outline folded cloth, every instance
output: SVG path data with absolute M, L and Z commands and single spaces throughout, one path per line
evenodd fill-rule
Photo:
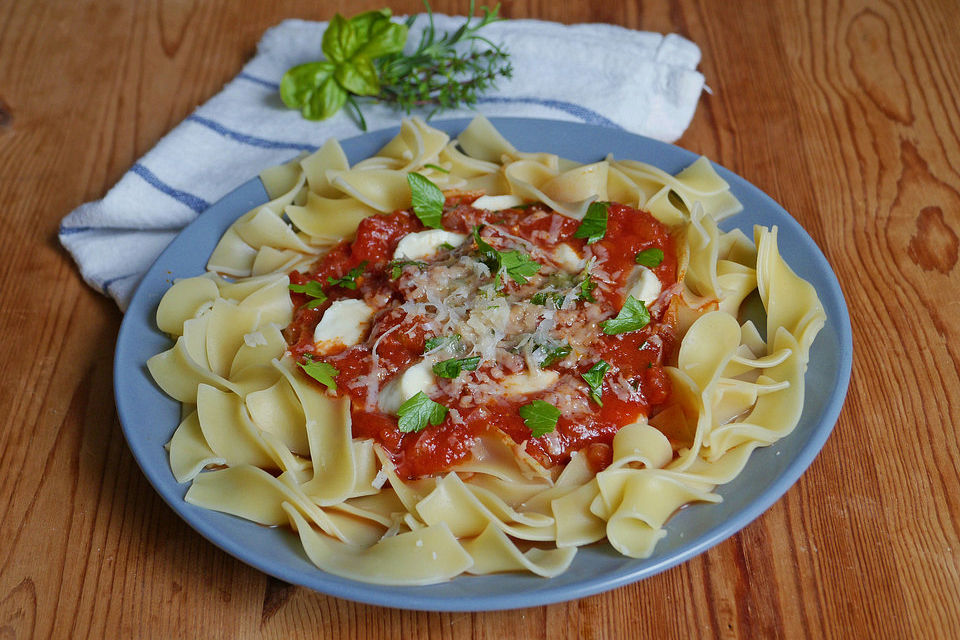
M 280 103 L 278 81 L 290 66 L 322 58 L 321 37 L 328 23 L 287 20 L 268 30 L 259 43 L 257 54 L 223 90 L 195 111 L 144 155 L 101 200 L 84 204 L 63 218 L 58 238 L 75 259 L 85 280 L 94 288 L 114 298 L 123 311 L 144 273 L 177 232 L 222 196 L 271 165 L 281 163 L 300 151 L 317 149 L 328 137 L 346 138 L 363 133 L 344 110 L 326 121 L 312 122 Z M 695 70 L 701 56 L 697 45 L 679 36 L 636 31 L 605 24 L 566 25 L 534 20 L 508 20 L 485 26 L 482 33 L 493 42 L 504 44 L 509 53 L 514 75 L 480 98 L 474 110 L 465 109 L 443 112 L 443 117 L 470 116 L 478 111 L 489 116 L 516 116 L 571 120 L 619 128 L 665 141 L 675 141 L 688 126 L 703 88 L 703 76 Z M 370 130 L 397 125 L 401 114 L 385 105 L 364 105 L 364 114 Z M 465 18 L 433 15 L 439 33 L 457 29 Z M 420 15 L 409 32 L 408 47 L 416 46 L 427 19 Z

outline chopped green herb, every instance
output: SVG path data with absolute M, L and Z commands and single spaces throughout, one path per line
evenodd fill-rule
M 538 364 L 542 368 L 547 367 L 561 360 L 570 354 L 572 350 L 571 346 L 568 343 L 554 346 L 540 345 L 546 354 L 543 360 Z
M 449 170 L 435 164 L 429 163 L 423 165 L 426 168 L 430 168 L 448 175 L 450 172 Z
M 432 368 L 434 373 L 439 377 L 452 379 L 458 377 L 463 370 L 473 371 L 477 369 L 480 361 L 480 356 L 472 356 L 474 357 L 448 359 L 434 364 Z
M 440 347 L 453 347 L 461 342 L 462 338 L 458 333 L 451 336 L 438 336 L 427 339 L 425 343 L 424 353 L 431 351 Z
M 606 232 L 607 226 L 609 202 L 593 202 L 590 205 L 580 225 L 574 233 L 574 238 L 580 238 L 587 239 L 587 244 L 591 244 L 603 238 Z
M 473 228 L 473 235 L 481 257 L 481 261 L 489 267 L 492 272 L 496 273 L 495 284 L 497 289 L 501 288 L 501 277 L 500 270 L 503 269 L 511 279 L 520 284 L 526 283 L 529 277 L 537 273 L 541 267 L 540 263 L 533 260 L 529 255 L 518 250 L 506 252 L 500 252 L 482 239 L 479 232 L 482 227 L 478 226 Z
M 501 263 L 503 268 L 514 281 L 520 284 L 526 283 L 528 278 L 538 272 L 541 267 L 540 263 L 533 260 L 529 255 L 519 251 L 515 250 L 501 254 Z
M 581 376 L 590 388 L 590 396 L 599 406 L 603 406 L 601 399 L 601 388 L 603 379 L 610 368 L 610 364 L 601 359 L 594 366 Z
M 531 431 L 534 438 L 539 437 L 547 433 L 553 432 L 561 413 L 561 411 L 550 403 L 540 400 L 535 400 L 530 403 L 519 408 L 519 413 L 526 425 Z
M 612 335 L 629 332 L 641 329 L 649 323 L 650 319 L 650 314 L 643 302 L 631 296 L 628 297 L 619 313 L 615 318 L 604 321 L 600 325 L 605 334 Z
M 425 262 L 413 260 L 394 260 L 387 265 L 390 269 L 392 279 L 399 279 L 405 266 L 415 266 L 418 268 L 423 269 L 429 266 Z
M 655 268 L 661 264 L 664 258 L 664 252 L 658 248 L 652 248 L 643 250 L 636 254 L 635 259 L 636 264 L 651 268 Z
M 445 418 L 448 412 L 448 408 L 430 399 L 424 392 L 420 391 L 402 404 L 398 411 L 398 427 L 401 432 L 417 432 L 427 427 L 428 424 L 439 425 Z
M 315 280 L 302 285 L 296 284 L 290 284 L 288 288 L 294 292 L 305 294 L 313 299 L 307 302 L 304 307 L 311 309 L 318 307 L 326 301 L 327 297 L 322 288 L 321 284 Z
M 444 250 L 451 251 L 455 249 L 456 247 L 448 242 L 444 242 L 439 245 L 439 248 Z
M 337 392 L 337 387 L 335 377 L 339 374 L 339 370 L 326 362 L 313 360 L 312 356 L 307 355 L 307 363 L 298 362 L 298 365 L 310 376 L 325 386 L 332 392 Z
M 557 309 L 560 309 L 563 303 L 565 296 L 563 293 L 555 292 L 538 292 L 531 297 L 530 302 L 537 305 L 544 306 L 548 304 L 548 302 Z
M 437 229 L 443 228 L 441 222 L 445 199 L 441 190 L 427 178 L 420 174 L 412 172 L 407 175 L 408 183 L 411 191 L 412 207 L 415 214 L 425 226 Z
M 590 275 L 588 272 L 585 279 L 584 279 L 579 286 L 580 290 L 577 296 L 577 299 L 595 303 L 596 301 L 595 297 L 592 295 L 592 291 L 596 288 L 597 284 L 592 280 Z
M 362 275 L 369 261 L 363 261 L 356 267 L 352 269 L 345 275 L 340 278 L 327 277 L 329 285 L 340 286 L 348 289 L 355 290 L 357 287 L 356 279 L 361 275 Z

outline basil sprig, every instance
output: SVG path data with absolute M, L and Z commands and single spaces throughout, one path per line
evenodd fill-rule
M 305 119 L 320 120 L 331 117 L 349 101 L 357 108 L 352 96 L 374 96 L 380 93 L 380 79 L 374 60 L 381 57 L 402 52 L 409 29 L 406 25 L 390 21 L 390 9 L 361 13 L 348 20 L 336 13 L 322 36 L 322 49 L 325 60 L 298 65 L 285 72 L 280 85 L 280 96 L 286 106 L 300 110 Z
M 464 358 L 454 358 L 438 362 L 432 366 L 433 372 L 439 377 L 451 379 L 458 377 L 463 370 L 472 371 L 476 370 L 480 361 L 480 356 L 473 356 Z
M 335 278 L 328 276 L 328 284 L 335 286 L 340 286 L 347 289 L 355 290 L 357 287 L 356 279 L 361 275 L 362 275 L 369 261 L 363 261 L 356 267 L 352 269 L 346 274 L 339 278 Z
M 602 382 L 604 377 L 610 368 L 610 364 L 601 359 L 585 373 L 581 374 L 581 378 L 587 383 L 590 389 L 590 396 L 598 405 L 602 407 L 601 392 Z
M 308 375 L 327 387 L 332 392 L 337 392 L 337 387 L 335 377 L 339 374 L 339 370 L 332 365 L 326 362 L 313 360 L 313 356 L 306 354 L 307 363 L 299 362 L 297 363 L 304 371 Z
M 654 268 L 660 265 L 664 258 L 664 252 L 658 248 L 651 248 L 640 251 L 636 254 L 635 259 L 636 264 L 650 268 Z
M 310 281 L 302 285 L 298 284 L 289 284 L 288 288 L 291 291 L 304 294 L 311 298 L 304 306 L 305 308 L 312 309 L 317 307 L 327 300 L 327 296 L 322 289 L 322 285 L 316 281 Z

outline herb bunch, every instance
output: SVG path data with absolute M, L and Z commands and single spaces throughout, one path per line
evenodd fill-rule
M 470 0 L 468 19 L 453 33 L 437 34 L 430 5 L 425 1 L 428 23 L 415 50 L 408 55 L 403 52 L 409 31 L 417 17 L 411 16 L 403 24 L 392 22 L 390 9 L 362 13 L 348 20 L 339 14 L 335 15 L 323 35 L 322 50 L 326 59 L 294 66 L 285 73 L 280 83 L 280 97 L 288 107 L 299 109 L 305 119 L 320 120 L 331 117 L 347 104 L 363 130 L 367 125 L 360 108 L 361 100 L 385 103 L 410 113 L 414 108 L 433 107 L 428 117 L 440 110 L 475 104 L 480 94 L 495 86 L 497 79 L 512 77 L 508 52 L 476 33 L 485 26 L 499 20 L 499 5 L 491 9 L 481 6 L 482 16 L 474 20 L 475 0 Z

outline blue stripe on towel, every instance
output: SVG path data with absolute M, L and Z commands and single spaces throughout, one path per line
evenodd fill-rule
M 279 90 L 279 84 L 271 82 L 267 80 L 262 79 L 252 75 L 245 72 L 241 72 L 237 77 L 241 79 L 247 80 L 254 83 L 259 84 L 267 88 L 274 90 Z
M 190 193 L 175 188 L 159 179 L 155 174 L 142 164 L 136 162 L 131 169 L 132 172 L 139 176 L 150 185 L 165 194 L 187 206 L 199 214 L 206 210 L 210 205 L 207 201 Z
M 271 149 L 294 149 L 304 151 L 314 151 L 319 147 L 304 143 L 287 142 L 277 141 L 257 137 L 242 133 L 228 128 L 210 119 L 195 115 L 190 115 L 185 120 L 199 124 L 223 136 L 238 142 L 252 146 Z

